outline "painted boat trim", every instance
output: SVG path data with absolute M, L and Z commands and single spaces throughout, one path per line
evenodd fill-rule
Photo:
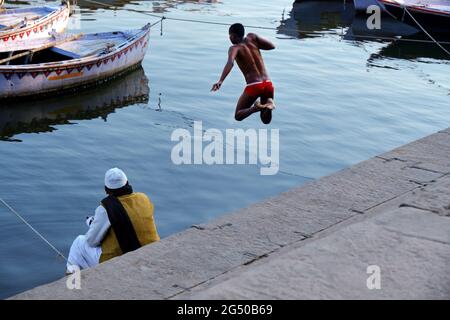
M 10 65 L 0 66 L 0 76 L 7 82 L 14 80 L 20 82 L 26 76 L 31 76 L 31 80 L 39 76 L 45 76 L 46 81 L 54 81 L 80 77 L 83 78 L 83 72 L 88 72 L 94 68 L 99 68 L 110 63 L 116 62 L 124 57 L 128 54 L 132 54 L 134 50 L 147 50 L 150 31 L 150 23 L 137 32 L 114 50 L 105 54 L 64 61 L 32 65 Z M 107 79 L 116 77 L 118 73 L 122 74 L 124 70 L 131 68 L 135 65 L 139 65 L 145 55 L 145 51 L 140 60 L 120 67 L 114 66 L 109 70 L 104 71 L 102 75 L 96 78 L 84 80 L 82 79 L 78 82 L 71 83 L 66 86 L 62 85 L 57 87 L 43 88 L 37 92 L 23 92 L 16 94 L 7 93 L 8 91 L 2 92 L 0 87 L 0 99 L 6 99 L 39 95 L 51 92 L 81 87 L 105 81 Z
M 30 38 L 34 36 L 39 37 L 49 37 L 48 32 L 47 33 L 44 31 L 51 31 L 50 27 L 57 25 L 58 27 L 57 31 L 63 31 L 67 26 L 70 14 L 70 3 L 64 2 L 59 8 L 49 14 L 42 17 L 30 25 L 22 28 L 9 30 L 8 31 L 0 32 L 0 43 L 11 42 L 16 40 L 20 40 Z M 61 26 L 58 26 L 58 23 L 61 23 Z
M 386 5 L 390 5 L 400 9 L 402 9 L 405 7 L 409 10 L 414 11 L 431 14 L 433 15 L 437 15 L 445 17 L 450 17 L 450 11 L 445 11 L 418 6 L 405 4 L 405 5 L 401 4 L 397 2 L 386 0 L 377 0 L 380 2 Z M 450 9 L 450 4 L 449 7 Z

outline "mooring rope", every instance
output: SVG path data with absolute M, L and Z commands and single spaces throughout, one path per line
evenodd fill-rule
M 415 18 L 408 9 L 404 5 L 404 10 L 411 18 L 420 28 L 429 38 L 445 52 L 450 56 L 450 52 L 429 33 Z
M 162 22 L 161 20 L 167 20 L 195 23 L 213 25 L 225 26 L 229 26 L 231 23 L 226 23 L 214 21 L 210 21 L 195 19 L 190 19 L 170 17 L 163 15 L 154 14 L 153 11 L 133 9 L 131 8 L 123 8 L 123 10 L 140 13 L 161 19 L 157 22 L 155 24 Z M 391 41 L 411 42 L 418 43 L 435 43 L 429 40 L 415 39 L 408 39 L 397 37 L 389 37 L 366 35 L 352 35 L 353 38 L 360 39 L 369 39 Z M 313 32 L 311 30 L 307 30 L 295 29 L 279 27 L 280 28 L 273 27 L 269 27 L 250 25 L 244 25 L 244 27 L 252 29 L 270 30 L 277 31 L 287 31 L 291 32 L 309 34 Z M 83 0 L 90 3 L 101 5 L 108 8 L 112 8 L 112 6 L 108 4 L 93 0 Z M 334 31 L 327 34 L 334 35 L 341 37 L 345 37 L 345 35 L 336 31 Z M 450 44 L 450 42 L 441 42 L 441 44 Z
M 161 19 L 154 23 L 150 25 L 150 29 L 151 28 L 160 23 L 162 23 L 163 19 L 164 21 L 165 19 L 163 16 Z
M 15 210 L 5 201 L 1 198 L 0 197 L 0 202 L 14 214 L 27 226 L 45 242 L 52 250 L 56 252 L 58 256 L 62 257 L 66 262 L 69 262 L 65 255 L 58 250 L 55 246 L 51 244 L 49 240 L 48 240 L 38 231 L 29 223 Z

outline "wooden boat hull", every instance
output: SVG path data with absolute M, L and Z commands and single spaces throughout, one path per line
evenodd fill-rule
M 102 55 L 57 62 L 31 65 L 0 65 L 0 99 L 27 97 L 37 95 L 45 95 L 78 89 L 81 87 L 86 87 L 101 83 L 118 76 L 130 69 L 134 68 L 140 65 L 146 53 L 148 45 L 150 33 L 150 27 L 147 25 L 136 33 L 134 37 L 128 42 L 122 46 L 117 47 L 114 51 Z
M 45 38 L 49 37 L 49 32 L 53 31 L 60 33 L 64 31 L 68 24 L 70 13 L 70 3 L 63 3 L 61 6 L 53 9 L 45 7 L 45 9 L 48 9 L 49 13 L 34 21 L 27 22 L 26 26 L 0 31 L 0 46 L 7 46 L 11 47 L 11 50 L 14 50 L 14 41 L 20 41 L 41 38 Z M 33 8 L 29 9 L 8 9 L 1 12 L 0 16 L 9 15 L 13 15 L 15 12 L 20 13 L 26 10 L 33 10 Z
M 435 10 L 425 7 L 407 6 L 407 8 L 413 16 L 422 26 L 428 32 L 434 34 L 450 34 L 450 11 L 448 12 Z M 417 24 L 405 11 L 401 4 L 384 0 L 379 0 L 379 2 L 383 4 L 387 12 L 396 17 L 400 21 L 412 26 L 416 28 L 419 28 Z

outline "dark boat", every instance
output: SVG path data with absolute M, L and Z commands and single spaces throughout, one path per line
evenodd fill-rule
M 434 34 L 450 34 L 450 1 L 438 0 L 378 0 L 380 4 L 384 5 L 386 11 L 400 21 L 420 29 L 419 24 L 429 33 Z
M 351 26 L 347 30 L 344 39 L 348 40 L 371 41 L 379 41 L 383 40 L 391 42 L 396 38 L 411 37 L 421 32 L 418 29 L 403 23 L 388 15 L 381 15 L 381 29 L 369 29 L 367 26 L 367 18 L 360 15 L 354 17 Z
M 353 0 L 354 4 L 355 10 L 357 13 L 361 13 L 366 14 L 368 7 L 372 6 L 373 5 L 380 5 L 377 0 Z M 382 8 L 383 10 L 385 9 L 383 8 Z

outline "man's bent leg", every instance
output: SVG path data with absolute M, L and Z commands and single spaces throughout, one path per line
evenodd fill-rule
M 84 269 L 95 266 L 99 263 L 101 252 L 101 247 L 92 247 L 88 244 L 85 236 L 80 234 L 74 241 L 70 249 L 68 258 L 67 269 L 69 272 L 72 270 L 71 266 L 74 265 L 78 266 L 80 269 Z
M 258 97 L 248 95 L 248 94 L 244 92 L 241 96 L 238 102 L 235 113 L 235 118 L 238 122 L 243 120 L 252 114 L 256 112 L 259 112 L 261 109 L 253 105 L 258 98 Z

